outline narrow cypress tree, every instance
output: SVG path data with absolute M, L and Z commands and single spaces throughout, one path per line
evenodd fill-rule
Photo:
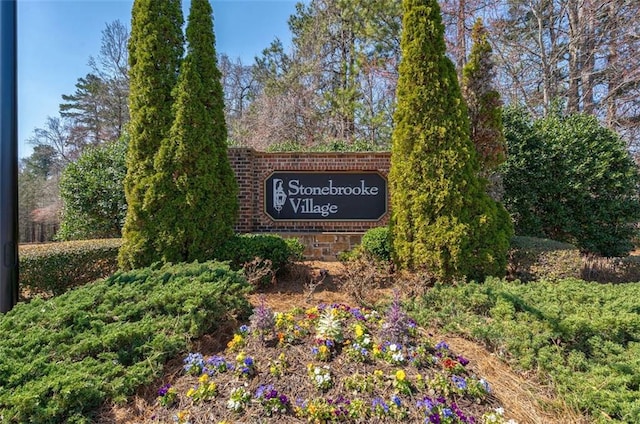
M 131 119 L 129 125 L 130 140 L 127 155 L 127 175 L 124 182 L 128 208 L 123 231 L 123 245 L 119 253 L 119 262 L 121 267 L 127 269 L 145 266 L 159 259 L 155 253 L 154 242 L 157 238 L 154 213 L 148 202 L 148 191 L 149 181 L 154 172 L 154 161 L 161 142 L 167 135 L 173 121 L 171 109 L 172 93 L 176 83 L 181 60 L 184 50 L 184 38 L 182 32 L 183 19 L 180 0 L 135 0 L 133 5 L 131 31 L 129 43 L 130 86 L 129 103 Z
M 505 210 L 486 195 L 481 180 L 477 177 L 479 167 L 474 147 L 470 139 L 468 118 L 453 64 L 445 55 L 444 30 L 437 0 L 403 0 L 403 31 L 401 41 L 402 57 L 397 88 L 397 108 L 394 116 L 395 126 L 393 134 L 392 160 L 389 178 L 391 191 L 393 247 L 399 265 L 416 269 L 425 268 L 437 279 L 448 281 L 464 277 L 476 278 L 503 273 L 506 266 L 506 255 L 512 233 L 511 221 Z
M 156 173 L 150 188 L 152 203 L 158 205 L 157 223 L 159 232 L 156 244 L 158 252 L 164 262 L 173 262 L 211 259 L 213 250 L 231 237 L 238 209 L 236 180 L 227 156 L 227 132 L 224 116 L 223 90 L 220 80 L 221 74 L 217 66 L 211 6 L 208 0 L 192 0 L 186 29 L 187 53 L 180 70 L 174 107 L 175 120 L 168 136 L 163 142 L 155 162 Z
M 506 143 L 503 131 L 501 102 L 500 95 L 493 85 L 493 80 L 495 76 L 494 65 L 491 57 L 492 49 L 488 39 L 488 33 L 480 18 L 474 24 L 471 37 L 473 41 L 469 60 L 463 69 L 462 78 L 462 91 L 468 107 L 471 127 L 471 138 L 478 154 L 480 165 L 480 175 L 489 180 L 488 192 L 495 199 L 501 199 L 503 191 L 497 168 L 506 158 Z

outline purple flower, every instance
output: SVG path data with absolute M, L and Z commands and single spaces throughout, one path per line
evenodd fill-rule
M 464 366 L 468 365 L 469 364 L 469 360 L 466 358 L 462 356 L 458 356 L 457 358 L 461 365 Z
M 434 404 L 430 398 L 429 397 L 425 397 L 423 400 L 419 400 L 417 403 L 417 407 L 420 408 L 424 407 L 427 411 L 428 412 L 429 412 L 433 409 L 434 405 Z
M 365 320 L 365 316 L 364 316 L 359 308 L 351 308 L 350 312 L 354 318 L 358 320 L 363 321 Z
M 385 411 L 383 412 L 388 413 L 389 409 L 389 406 L 385 403 L 383 399 L 379 397 L 377 397 L 372 400 L 372 409 L 377 409 L 375 408 L 380 407 Z
M 158 389 L 158 396 L 162 396 L 161 397 L 166 395 L 171 387 L 171 384 L 167 383 Z
M 449 346 L 445 341 L 441 341 L 435 345 L 435 349 L 440 350 L 449 350 Z
M 455 375 L 451 377 L 454 384 L 458 389 L 462 390 L 466 390 L 467 388 L 467 384 L 466 380 L 462 377 Z
M 245 366 L 250 367 L 252 367 L 254 364 L 254 362 L 252 358 L 250 357 L 248 357 L 244 359 L 244 362 Z
M 475 418 L 471 417 L 467 417 L 458 406 L 456 403 L 452 403 L 451 408 L 462 423 L 475 423 Z
M 184 368 L 185 372 L 189 372 L 193 369 L 199 373 L 204 367 L 204 356 L 200 353 L 189 353 L 184 360 Z
M 255 396 L 256 399 L 260 399 L 264 397 L 265 392 L 269 392 L 274 389 L 272 385 L 261 385 L 256 389 Z
M 283 394 L 279 396 L 279 398 L 280 402 L 284 405 L 288 403 L 288 399 L 286 395 Z
M 398 407 L 401 407 L 401 399 L 396 395 L 395 394 L 392 398 L 392 402 Z

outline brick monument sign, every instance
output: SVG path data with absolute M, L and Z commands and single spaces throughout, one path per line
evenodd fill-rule
M 336 259 L 338 253 L 352 248 L 359 242 L 363 233 L 370 228 L 387 225 L 389 217 L 389 193 L 387 180 L 390 164 L 390 153 L 297 153 L 266 153 L 247 148 L 230 148 L 229 159 L 237 179 L 239 191 L 239 215 L 235 230 L 240 233 L 277 233 L 285 237 L 297 237 L 305 246 L 305 257 L 326 260 Z

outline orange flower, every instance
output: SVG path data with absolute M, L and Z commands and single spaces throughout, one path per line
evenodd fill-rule
M 458 363 L 450 358 L 446 358 L 443 362 L 443 367 L 449 370 L 450 370 L 456 367 Z

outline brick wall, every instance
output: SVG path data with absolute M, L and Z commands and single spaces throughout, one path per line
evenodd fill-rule
M 229 158 L 238 182 L 240 211 L 235 231 L 242 233 L 263 233 L 274 232 L 289 236 L 299 235 L 307 246 L 307 255 L 311 257 L 326 256 L 334 256 L 338 249 L 346 250 L 359 240 L 359 236 L 369 228 L 387 225 L 389 217 L 389 211 L 379 221 L 275 221 L 266 214 L 264 209 L 264 182 L 273 171 L 295 171 L 299 172 L 322 171 L 340 172 L 345 171 L 376 171 L 387 177 L 390 165 L 390 153 L 367 152 L 363 153 L 274 153 L 260 152 L 247 148 L 230 148 Z

